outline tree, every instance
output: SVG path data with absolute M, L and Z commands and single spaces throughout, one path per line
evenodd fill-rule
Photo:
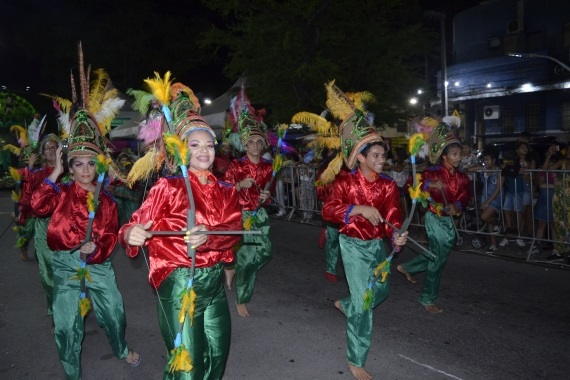
M 363 0 L 356 3 L 346 0 L 292 0 L 288 1 L 270 0 L 240 0 L 233 2 L 221 0 L 203 0 L 204 5 L 221 14 L 228 22 L 222 26 L 214 26 L 202 36 L 202 46 L 215 48 L 218 53 L 228 56 L 224 72 L 232 79 L 245 75 L 251 87 L 248 92 L 253 102 L 266 104 L 270 110 L 271 122 L 287 122 L 295 112 L 305 110 L 319 113 L 325 107 L 324 83 L 336 78 L 338 86 L 345 91 L 371 91 L 378 101 L 369 107 L 376 115 L 376 125 L 393 124 L 395 120 L 407 118 L 399 110 L 404 104 L 411 90 L 424 83 L 422 76 L 424 56 L 431 48 L 431 35 L 418 21 L 422 15 L 415 0 Z

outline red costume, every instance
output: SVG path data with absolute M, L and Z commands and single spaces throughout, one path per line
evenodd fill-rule
M 459 210 L 462 211 L 469 201 L 469 179 L 467 175 L 459 170 L 455 169 L 453 175 L 444 165 L 437 165 L 429 168 L 422 173 L 423 189 L 429 191 L 432 199 L 436 202 L 445 206 L 447 202 L 454 203 L 458 206 Z M 445 196 L 438 189 L 430 188 L 428 190 L 428 185 L 431 180 L 439 180 L 444 184 L 443 189 Z M 430 211 L 437 214 L 435 207 L 431 202 L 429 208 Z M 447 215 L 444 211 L 442 215 Z
M 248 211 L 256 210 L 259 206 L 260 188 L 264 189 L 265 186 L 271 179 L 273 169 L 270 161 L 261 158 L 259 163 L 255 164 L 245 155 L 244 157 L 234 160 L 226 172 L 225 179 L 228 182 L 235 185 L 240 181 L 246 178 L 254 178 L 255 184 L 260 187 L 253 186 L 249 188 L 242 188 L 239 193 L 239 201 L 243 210 Z
M 399 205 L 399 190 L 395 182 L 389 177 L 381 172 L 374 181 L 370 182 L 363 176 L 362 171 L 358 169 L 350 172 L 341 171 L 332 185 L 326 206 L 323 210 L 323 219 L 339 225 L 339 232 L 349 237 L 364 240 L 369 240 L 387 237 L 391 238 L 394 231 L 385 222 L 374 226 L 366 219 L 360 215 L 350 217 L 348 216 L 355 205 L 365 205 L 377 208 L 382 217 L 397 228 L 401 228 L 402 217 Z
M 120 243 L 126 248 L 126 254 L 131 257 L 138 255 L 138 247 L 128 245 L 125 240 L 125 232 L 136 224 L 146 224 L 150 219 L 154 221 L 150 231 L 180 231 L 187 227 L 187 210 L 190 206 L 183 177 L 170 177 L 159 179 L 139 209 L 133 214 L 129 223 L 121 227 L 119 234 Z M 228 184 L 220 182 L 210 173 L 208 184 L 201 184 L 194 174 L 189 173 L 188 177 L 190 181 L 196 209 L 196 225 L 205 225 L 207 230 L 213 231 L 242 230 L 241 213 L 238 204 L 238 196 L 234 187 Z M 161 236 L 157 235 L 147 240 L 145 244 L 149 247 L 150 266 L 149 281 L 153 287 L 158 288 L 163 280 L 174 270 L 181 267 L 190 268 L 191 261 L 187 254 L 187 248 L 182 235 Z M 232 247 L 238 244 L 241 235 L 210 235 L 205 243 L 196 248 L 196 268 L 210 267 L 218 263 L 229 263 L 233 261 L 234 255 Z
M 57 185 L 46 179 L 32 195 L 31 206 L 34 210 L 34 214 L 40 217 L 52 216 L 52 222 L 49 223 L 47 237 L 48 246 L 53 251 L 67 251 L 80 245 L 85 238 L 88 220 L 87 191 L 74 182 L 62 185 Z M 99 203 L 93 224 L 93 240 L 98 248 L 87 259 L 87 264 L 101 264 L 110 257 L 117 241 L 118 221 L 116 204 L 110 195 L 101 192 L 99 196 Z

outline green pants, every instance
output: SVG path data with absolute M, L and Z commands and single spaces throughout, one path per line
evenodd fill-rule
M 431 212 L 427 212 L 425 216 L 425 225 L 430 251 L 437 257 L 429 258 L 420 254 L 411 260 L 403 264 L 403 268 L 412 275 L 426 271 L 423 288 L 419 301 L 423 305 L 433 305 L 438 297 L 441 278 L 448 257 L 455 242 L 455 231 L 452 218 L 447 216 L 439 217 Z
M 333 274 L 337 274 L 338 261 L 340 253 L 339 240 L 339 234 L 338 225 L 326 222 L 326 237 L 325 252 L 326 272 Z
M 221 379 L 224 373 L 227 359 L 229 354 L 231 331 L 231 322 L 229 309 L 225 291 L 223 287 L 223 266 L 219 264 L 208 268 L 196 268 L 194 282 L 194 289 L 196 293 L 195 310 L 193 322 L 187 317 L 184 323 L 181 343 L 189 350 L 193 368 L 190 372 L 178 371 L 170 374 L 168 365 L 164 369 L 163 379 L 191 380 L 206 379 Z M 179 295 L 186 289 L 190 274 L 190 268 L 178 268 L 171 273 L 161 284 L 158 290 L 158 317 L 161 333 L 167 349 L 167 364 L 171 357 L 171 351 L 174 347 L 174 340 L 180 329 L 178 315 L 181 308 L 181 299 Z
M 54 255 L 53 251 L 50 250 L 47 244 L 47 229 L 51 218 L 35 218 L 35 226 L 34 243 L 39 266 L 40 280 L 46 294 L 47 302 L 47 315 L 52 315 L 53 313 L 52 307 L 53 301 L 54 284 L 52 262 Z
M 389 291 L 389 278 L 383 283 L 379 280 L 373 285 L 374 299 L 370 310 L 364 310 L 364 296 L 370 282 L 374 277 L 374 269 L 387 258 L 384 243 L 381 239 L 365 240 L 350 237 L 340 234 L 339 239 L 342 260 L 349 288 L 350 296 L 341 300 L 341 306 L 347 319 L 347 359 L 353 366 L 363 367 L 366 361 L 370 346 L 373 327 L 373 318 L 372 309 L 378 305 L 387 298 Z
M 55 327 L 55 338 L 60 360 L 63 365 L 67 379 L 81 379 L 81 353 L 84 334 L 84 319 L 81 315 L 79 307 L 80 293 L 80 280 L 71 278 L 77 274 L 77 270 L 80 266 L 79 250 L 70 255 L 69 251 L 56 251 L 53 259 L 54 289 L 53 315 Z M 120 359 L 124 359 L 128 354 L 128 348 L 125 339 L 125 330 L 126 322 L 122 297 L 118 289 L 111 260 L 107 261 L 101 264 L 87 265 L 92 281 L 85 281 L 87 291 L 92 303 L 94 313 L 100 326 L 104 329 L 109 343 L 115 356 Z
M 237 304 L 243 304 L 248 303 L 251 299 L 256 279 L 257 272 L 272 258 L 271 243 L 269 236 L 269 218 L 264 208 L 260 208 L 255 217 L 256 221 L 251 230 L 261 230 L 261 235 L 244 235 L 242 241 L 242 245 L 236 254 L 237 260 L 235 267 L 236 275 L 236 284 Z M 242 211 L 242 220 L 245 221 L 252 213 L 251 211 Z

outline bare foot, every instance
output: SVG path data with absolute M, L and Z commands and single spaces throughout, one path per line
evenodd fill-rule
M 372 376 L 362 367 L 357 367 L 353 365 L 347 360 L 347 363 L 349 367 L 350 371 L 355 378 L 359 380 L 372 380 Z
M 140 363 L 141 359 L 140 355 L 131 349 L 129 349 L 128 354 L 125 358 L 124 360 L 132 367 L 137 367 Z
M 247 309 L 246 304 L 236 304 L 237 308 L 237 311 L 240 316 L 245 317 L 249 317 L 250 315 Z
M 335 301 L 334 304 L 335 308 L 339 310 L 344 316 L 346 316 L 343 309 L 342 308 L 341 301 L 339 300 Z
M 434 314 L 441 313 L 442 311 L 442 309 L 439 309 L 436 305 L 432 304 L 433 305 L 424 305 L 425 309 L 429 312 Z
M 402 265 L 398 265 L 397 268 L 398 272 L 402 273 L 406 278 L 409 282 L 414 283 L 416 283 L 416 281 L 409 272 L 408 272 L 404 269 Z
M 233 269 L 224 269 L 226 284 L 228 290 L 232 290 L 232 285 L 233 279 L 235 275 L 235 269 L 231 268 Z

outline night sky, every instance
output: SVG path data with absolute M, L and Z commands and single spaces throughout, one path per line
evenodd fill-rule
M 0 25 L 0 86 L 6 86 L 9 90 L 26 97 L 26 86 L 31 86 L 28 94 L 40 92 L 54 93 L 61 92 L 64 87 L 55 81 L 61 81 L 68 76 L 69 71 L 76 63 L 77 52 L 76 47 L 77 41 L 92 39 L 99 31 L 93 29 L 94 22 L 116 11 L 115 20 L 121 20 L 122 28 L 116 28 L 124 33 L 132 33 L 131 38 L 139 33 L 136 28 L 130 29 L 124 27 L 139 11 L 142 1 L 126 0 L 20 0 L 3 2 L 1 12 L 4 17 Z M 205 97 L 215 97 L 220 95 L 234 82 L 222 74 L 223 63 L 220 59 L 201 64 L 194 62 L 191 69 L 182 72 L 174 72 L 176 79 L 189 84 L 195 92 L 201 93 Z M 209 22 L 223 23 L 222 19 L 205 10 L 198 0 L 156 0 L 151 2 L 157 22 L 162 15 L 169 15 L 168 20 L 190 24 L 198 30 L 207 27 Z M 128 87 L 136 87 L 146 77 L 151 76 L 154 70 L 163 71 L 153 59 L 144 59 L 132 63 L 142 75 L 136 80 L 123 80 L 119 73 L 116 55 L 92 54 L 93 46 L 84 46 L 86 63 L 93 63 L 94 67 L 102 67 L 106 68 L 117 87 L 124 91 Z M 475 4 L 479 1 L 445 1 L 421 0 L 421 4 L 425 10 L 445 11 L 451 21 L 452 14 Z M 119 31 L 114 38 L 107 38 L 107 47 L 124 41 L 125 37 Z M 69 97 L 69 85 L 66 84 L 67 92 L 59 94 L 65 97 Z M 156 49 L 160 52 L 162 42 L 157 42 Z M 208 57 L 208 52 L 202 52 L 202 57 Z M 151 24 L 144 28 L 154 28 Z M 115 5 L 121 3 L 122 8 Z

